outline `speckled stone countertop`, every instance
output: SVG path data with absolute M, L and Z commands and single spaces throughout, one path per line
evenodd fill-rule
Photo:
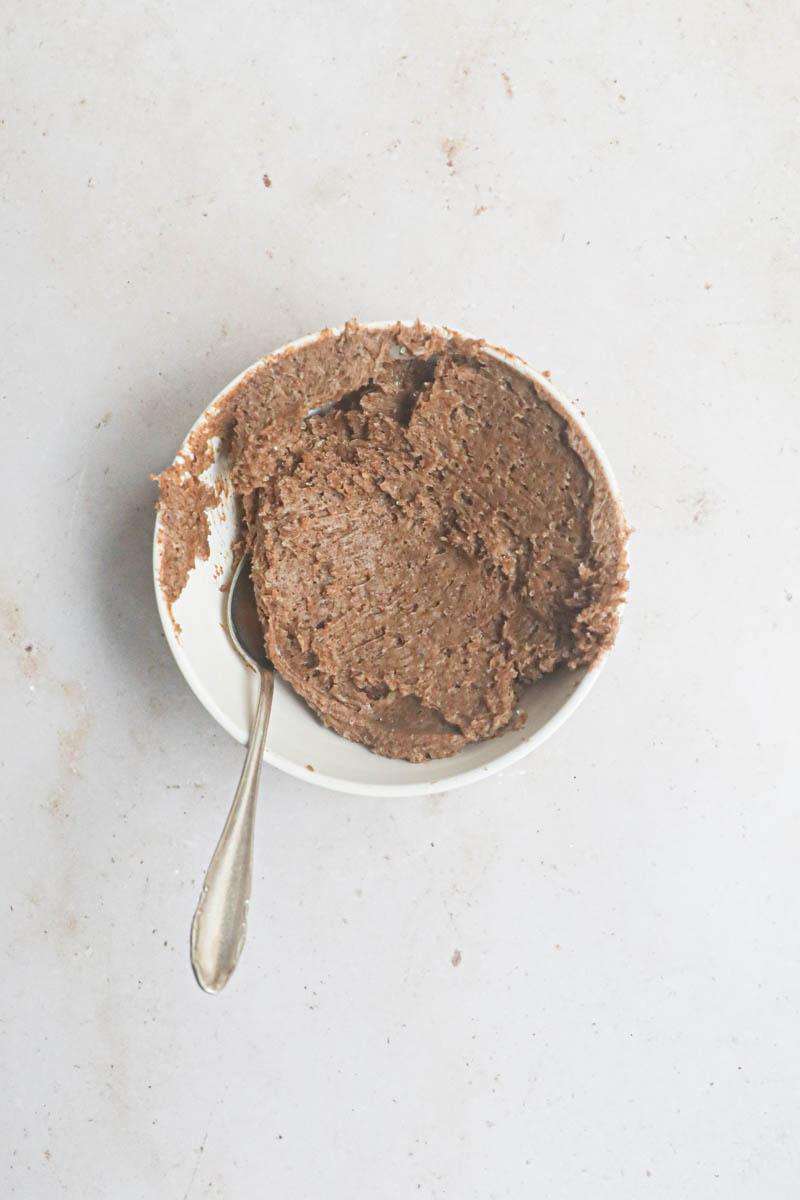
M 781 6 L 568 4 L 444 5 L 262 5 L 193 3 L 62 7 L 47 0 L 6 11 L 0 178 L 7 513 L 0 579 L 3 659 L 3 988 L 0 1194 L 28 1200 L 249 1197 L 490 1200 L 793 1197 L 800 1177 L 796 679 L 800 632 L 798 334 L 797 28 Z M 617 648 L 593 695 L 552 741 L 507 773 L 446 797 L 383 801 L 335 795 L 265 769 L 248 946 L 228 991 L 215 999 L 200 993 L 187 962 L 194 902 L 241 767 L 242 749 L 217 728 L 186 687 L 160 633 L 151 584 L 154 484 L 202 407 L 246 364 L 291 338 L 336 322 L 418 316 L 472 332 L 517 351 L 581 404 L 616 468 L 633 527 L 630 604 Z

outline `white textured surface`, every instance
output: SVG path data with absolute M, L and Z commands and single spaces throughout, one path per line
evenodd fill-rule
M 0 138 L 7 519 L 3 553 L 3 964 L 0 1194 L 26 1198 L 279 1197 L 283 1200 L 711 1197 L 794 1198 L 800 1172 L 800 907 L 797 866 L 798 466 L 798 32 L 790 7 L 774 3 L 507 5 L 375 4 L 122 4 L 31 2 L 6 8 Z M 633 594 L 621 642 L 596 690 L 566 728 L 521 767 L 448 797 L 387 802 L 329 794 L 266 770 L 249 945 L 227 993 L 210 999 L 196 988 L 186 958 L 190 913 L 241 764 L 241 749 L 216 728 L 182 682 L 161 636 L 150 585 L 151 472 L 164 466 L 197 412 L 242 366 L 285 340 L 355 314 L 365 319 L 416 315 L 472 330 L 519 352 L 581 402 L 616 468 L 634 526 Z

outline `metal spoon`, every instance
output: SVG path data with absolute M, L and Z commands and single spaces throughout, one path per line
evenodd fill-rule
M 203 888 L 193 919 L 191 933 L 191 961 L 198 983 L 206 992 L 217 993 L 224 987 L 234 970 L 244 945 L 251 884 L 255 814 L 261 768 L 273 693 L 274 669 L 265 652 L 263 631 L 259 620 L 250 573 L 250 555 L 245 555 L 238 565 L 230 587 L 226 614 L 229 634 L 238 652 L 260 676 L 260 693 L 244 765 L 232 806 L 206 875 Z

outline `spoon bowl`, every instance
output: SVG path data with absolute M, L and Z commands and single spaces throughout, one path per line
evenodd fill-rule
M 235 647 L 248 664 L 256 670 L 273 670 L 273 665 L 266 654 L 263 630 L 258 613 L 254 589 L 251 576 L 251 559 L 249 554 L 244 554 L 237 567 L 229 589 L 227 608 L 227 628 Z

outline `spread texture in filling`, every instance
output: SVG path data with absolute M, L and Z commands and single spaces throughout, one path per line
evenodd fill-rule
M 415 326 L 372 331 L 352 323 L 343 331 L 263 362 L 224 399 L 224 416 L 232 430 L 231 482 L 242 502 L 244 547 L 252 553 L 252 572 L 267 651 L 277 670 L 329 727 L 383 755 L 418 761 L 452 755 L 468 742 L 497 735 L 524 720 L 517 707 L 522 687 L 563 664 L 570 668 L 591 663 L 614 638 L 625 570 L 625 526 L 596 458 L 575 424 L 534 382 L 492 356 L 481 343 Z M 168 471 L 162 478 L 162 524 L 171 482 Z M 166 581 L 176 596 L 185 579 Z M 197 519 L 191 527 L 196 554 Z

